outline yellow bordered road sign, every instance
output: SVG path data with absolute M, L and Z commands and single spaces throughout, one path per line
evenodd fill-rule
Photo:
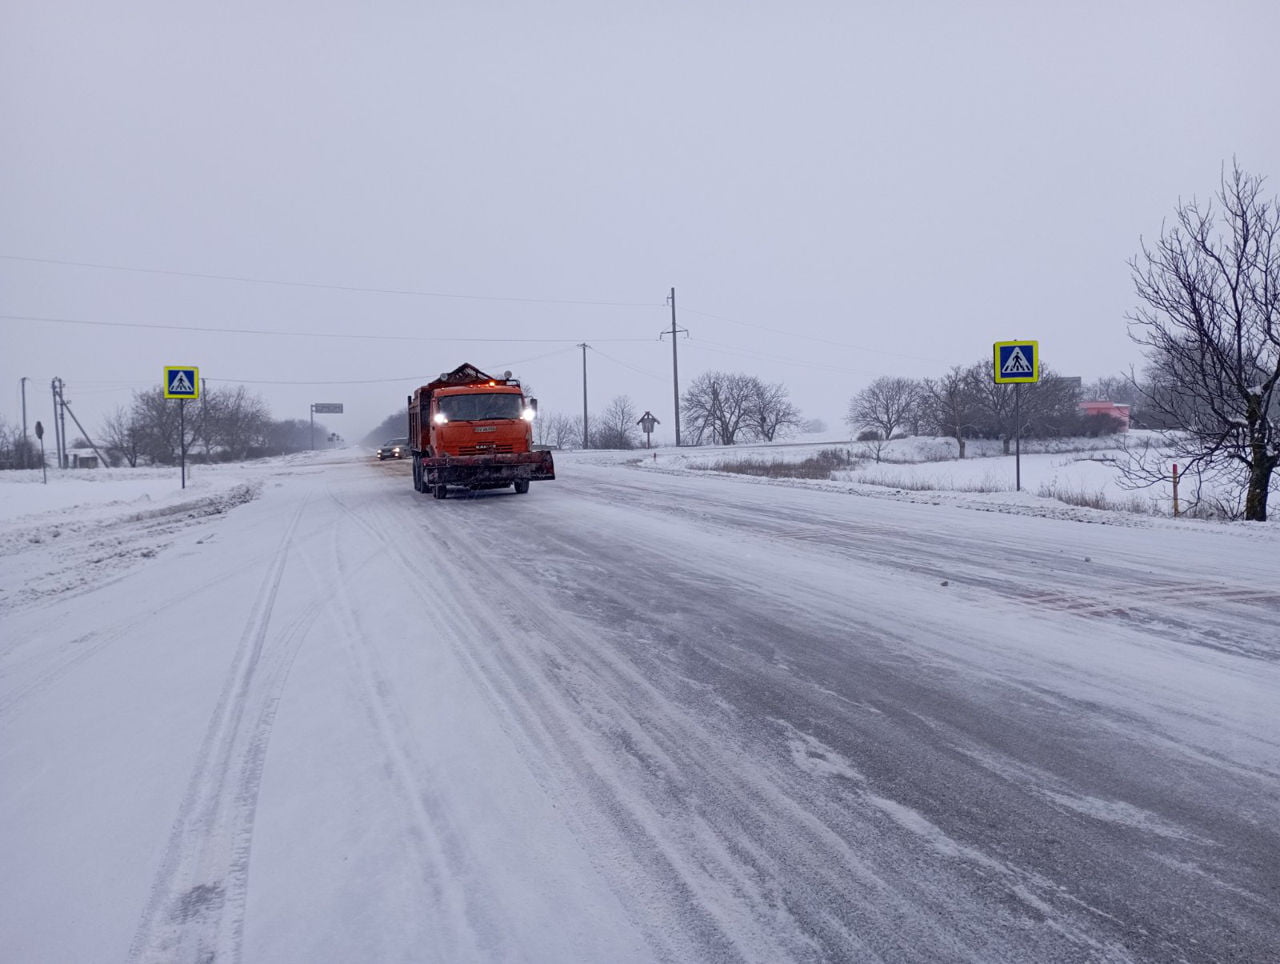
M 1039 381 L 1039 354 L 1037 341 L 1010 341 L 993 343 L 993 358 L 994 381 L 1001 384 L 1012 383 L 1034 383 Z
M 165 390 L 164 394 L 165 398 L 172 398 L 193 400 L 199 398 L 200 390 L 199 367 L 187 366 L 166 366 L 164 370 L 165 375 L 164 384 Z

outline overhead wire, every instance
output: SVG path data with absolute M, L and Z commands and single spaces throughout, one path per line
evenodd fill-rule
M 653 373 L 642 370 L 602 352 L 588 344 L 588 349 L 594 353 L 622 367 L 641 375 L 660 381 L 665 381 L 665 377 L 654 375 Z
M 520 296 L 500 296 L 349 285 L 276 279 L 269 278 L 152 268 L 5 254 L 0 254 L 2 260 L 147 274 L 255 284 L 363 293 L 370 293 L 477 301 L 635 308 L 655 308 L 664 306 L 658 303 L 605 301 L 582 299 L 539 298 Z
M 377 334 L 298 331 L 279 329 L 241 328 L 137 322 L 120 322 L 30 315 L 0 314 L 0 320 L 29 321 L 40 323 L 70 324 L 119 328 L 137 328 L 151 330 L 170 330 L 188 332 L 318 338 L 329 338 L 349 340 L 449 343 L 457 342 L 510 344 L 521 343 L 575 344 L 575 338 L 483 337 L 461 336 L 381 335 Z M 595 340 L 605 342 L 648 342 L 652 339 L 638 338 L 604 338 Z
M 946 364 L 940 360 L 917 355 L 857 345 L 818 336 L 808 335 L 792 330 L 784 330 L 741 320 L 722 315 L 701 311 L 683 305 L 680 311 L 728 322 L 733 324 L 768 332 L 785 335 L 789 338 L 798 339 L 859 351 L 918 361 L 926 361 L 939 364 Z
M 859 375 L 876 374 L 872 372 L 829 365 L 809 360 L 795 359 L 723 345 L 698 338 L 689 337 L 687 344 L 717 353 L 783 363 L 800 367 L 843 374 Z

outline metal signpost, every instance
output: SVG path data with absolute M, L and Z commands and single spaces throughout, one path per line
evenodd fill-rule
M 651 448 L 651 434 L 656 424 L 660 424 L 660 421 L 647 410 L 640 418 L 637 423 L 645 434 L 646 438 L 646 449 Z
M 310 407 L 311 414 L 310 441 L 310 446 L 313 451 L 315 449 L 314 438 L 314 416 L 316 413 L 327 414 L 342 414 L 344 409 L 343 403 L 312 403 Z
M 998 384 L 1013 384 L 1015 405 L 1015 489 L 1020 492 L 1020 436 L 1021 432 L 1020 409 L 1020 386 L 1024 383 L 1035 383 L 1039 381 L 1039 364 L 1038 341 L 1010 341 L 993 343 L 993 367 L 994 381 Z
M 42 469 L 43 483 L 47 485 L 47 468 L 45 460 L 45 456 L 43 442 L 44 430 L 41 422 L 37 421 L 35 425 L 35 432 L 37 437 L 40 442 L 41 452 L 41 465 Z
M 176 398 L 180 402 L 180 456 L 182 488 L 185 488 L 185 459 L 186 449 L 185 426 L 185 401 L 200 398 L 200 382 L 198 366 L 166 366 L 164 370 L 165 399 Z

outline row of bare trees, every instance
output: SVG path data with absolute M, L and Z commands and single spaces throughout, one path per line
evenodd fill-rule
M 681 420 L 690 445 L 711 444 L 730 445 L 746 441 L 771 441 L 799 428 L 802 422 L 801 412 L 790 402 L 788 390 L 782 384 L 766 384 L 754 375 L 712 371 L 699 375 L 689 386 L 681 398 Z
M 22 430 L 19 426 L 11 426 L 6 422 L 0 419 L 0 469 L 10 469 L 39 467 L 41 456 L 37 441 L 31 434 L 24 438 Z
M 100 439 L 112 464 L 176 464 L 184 447 L 188 456 L 210 461 L 239 461 L 247 458 L 305 450 L 310 446 L 311 428 L 309 420 L 273 420 L 264 399 L 241 386 L 233 388 L 206 387 L 199 401 L 188 403 L 180 414 L 179 402 L 165 398 L 161 388 L 135 393 L 130 405 L 118 407 L 103 423 Z M 327 430 L 317 422 L 316 429 L 323 437 Z
M 790 401 L 786 388 L 779 384 L 769 385 L 752 375 L 714 371 L 699 375 L 681 396 L 682 443 L 691 445 L 714 444 L 729 445 L 747 441 L 771 441 L 801 427 L 801 414 Z M 600 413 L 588 413 L 586 445 L 592 448 L 628 449 L 636 447 L 642 438 L 637 407 L 628 396 L 618 396 Z M 579 446 L 584 442 L 582 415 L 569 416 L 562 413 L 546 413 L 535 422 L 538 443 L 561 447 Z
M 588 413 L 586 438 L 587 448 L 630 449 L 636 447 L 640 439 L 639 416 L 637 408 L 629 396 L 616 396 L 602 413 Z M 535 421 L 535 435 L 537 443 L 561 448 L 581 447 L 584 442 L 583 418 L 580 414 L 571 416 L 564 413 L 546 413 Z
M 1001 439 L 1006 453 L 1015 437 L 1053 437 L 1101 434 L 1118 430 L 1119 424 L 1109 416 L 1084 416 L 1080 411 L 1081 388 L 1078 380 L 1059 377 L 1042 362 L 1040 382 L 1018 386 L 994 383 L 990 359 L 967 366 L 954 366 L 940 377 L 919 379 L 886 376 L 877 379 L 850 400 L 845 421 L 861 440 L 882 442 L 900 435 L 935 435 L 955 439 L 959 458 L 964 458 L 967 438 Z

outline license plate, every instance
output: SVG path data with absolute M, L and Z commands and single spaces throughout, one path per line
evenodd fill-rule
M 496 431 L 496 426 L 482 426 L 480 427 L 475 427 L 474 431 L 477 433 L 492 432 Z

